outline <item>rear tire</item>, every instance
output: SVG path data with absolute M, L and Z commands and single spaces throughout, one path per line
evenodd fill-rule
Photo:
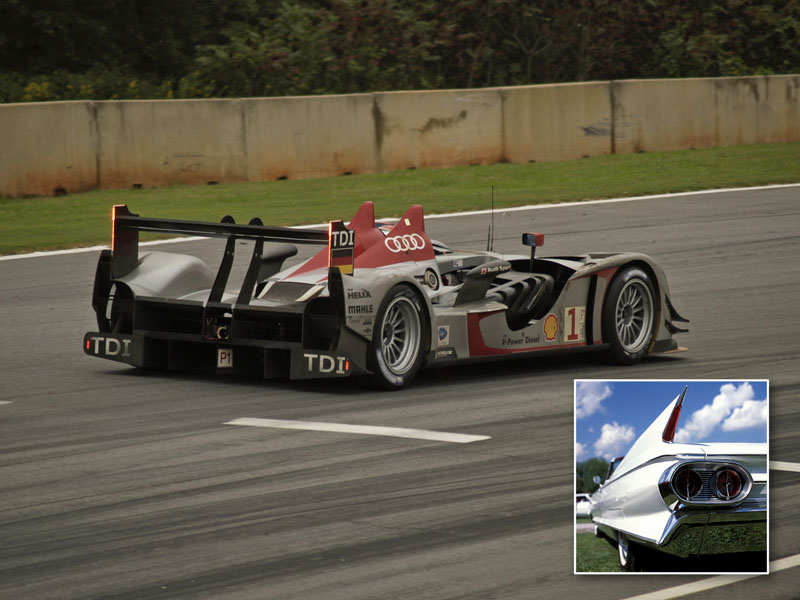
M 374 373 L 373 380 L 381 389 L 399 389 L 411 382 L 422 365 L 424 353 L 426 328 L 423 317 L 425 313 L 419 296 L 406 285 L 395 285 L 385 296 L 379 308 L 375 322 L 372 341 L 369 346 L 367 356 L 369 369 Z
M 617 541 L 620 567 L 621 567 L 623 571 L 632 572 L 638 569 L 638 558 L 633 545 L 629 541 L 622 533 L 618 533 L 617 536 L 618 537 Z
M 610 345 L 608 356 L 612 362 L 619 364 L 633 364 L 641 360 L 646 355 L 656 331 L 656 297 L 655 288 L 648 274 L 641 267 L 630 266 L 620 270 L 609 286 L 603 311 L 603 337 Z

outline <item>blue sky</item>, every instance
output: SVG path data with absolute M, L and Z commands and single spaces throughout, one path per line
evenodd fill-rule
M 672 400 L 688 385 L 675 442 L 767 442 L 768 384 L 767 380 L 705 380 L 633 381 L 577 380 L 575 384 L 575 400 L 576 458 L 578 462 L 597 456 L 609 460 L 616 456 L 624 455 L 638 437 Z

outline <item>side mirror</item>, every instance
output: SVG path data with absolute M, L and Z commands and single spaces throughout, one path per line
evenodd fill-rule
M 537 247 L 543 246 L 545 237 L 543 233 L 522 233 L 522 244 L 531 248 L 529 268 L 529 272 L 533 272 L 535 253 Z
M 595 475 L 592 479 L 593 483 L 599 485 L 603 482 L 602 481 L 599 475 Z

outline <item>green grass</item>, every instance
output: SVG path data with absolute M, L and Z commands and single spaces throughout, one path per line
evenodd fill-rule
M 348 219 L 364 200 L 374 200 L 379 217 L 400 216 L 410 204 L 423 203 L 427 214 L 489 208 L 492 185 L 497 207 L 731 187 L 800 182 L 800 142 L 643 154 L 603 156 L 555 163 L 512 164 L 412 170 L 370 175 L 348 176 L 320 179 L 228 184 L 211 186 L 180 186 L 135 190 L 107 190 L 76 194 L 55 198 L 0 198 L 0 254 L 5 254 L 108 243 L 111 205 L 128 204 L 131 210 L 144 216 L 217 221 L 228 213 L 241 223 L 259 215 L 267 225 L 288 225 L 322 222 L 337 218 Z
M 618 550 L 605 538 L 594 537 L 593 533 L 578 533 L 576 536 L 576 572 L 621 572 L 622 570 L 619 565 Z

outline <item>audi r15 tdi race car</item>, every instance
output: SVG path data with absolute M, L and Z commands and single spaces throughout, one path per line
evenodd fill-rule
M 145 218 L 131 213 L 123 204 L 112 209 L 112 249 L 100 252 L 92 298 L 99 330 L 84 335 L 84 353 L 141 367 L 175 369 L 210 367 L 220 373 L 256 370 L 266 378 L 287 375 L 293 379 L 369 375 L 383 388 L 399 388 L 409 383 L 421 368 L 516 355 L 592 350 L 603 351 L 616 363 L 631 364 L 650 354 L 679 351 L 672 334 L 682 331 L 675 322 L 687 322 L 674 310 L 663 270 L 647 255 L 631 253 L 604 253 L 542 258 L 534 254 L 544 241 L 543 233 L 522 233 L 522 244 L 529 247 L 530 256 L 456 250 L 427 237 L 422 206 L 412 206 L 395 224 L 375 223 L 373 202 L 364 203 L 350 222 L 332 221 L 327 229 L 266 227 L 258 218 L 243 226 L 227 216 L 219 223 Z M 191 255 L 157 251 L 139 252 L 139 230 L 228 238 L 217 270 Z M 237 240 L 252 240 L 253 251 L 242 282 L 228 285 Z M 307 261 L 283 269 L 283 262 L 298 251 L 294 244 L 317 244 L 325 246 Z

